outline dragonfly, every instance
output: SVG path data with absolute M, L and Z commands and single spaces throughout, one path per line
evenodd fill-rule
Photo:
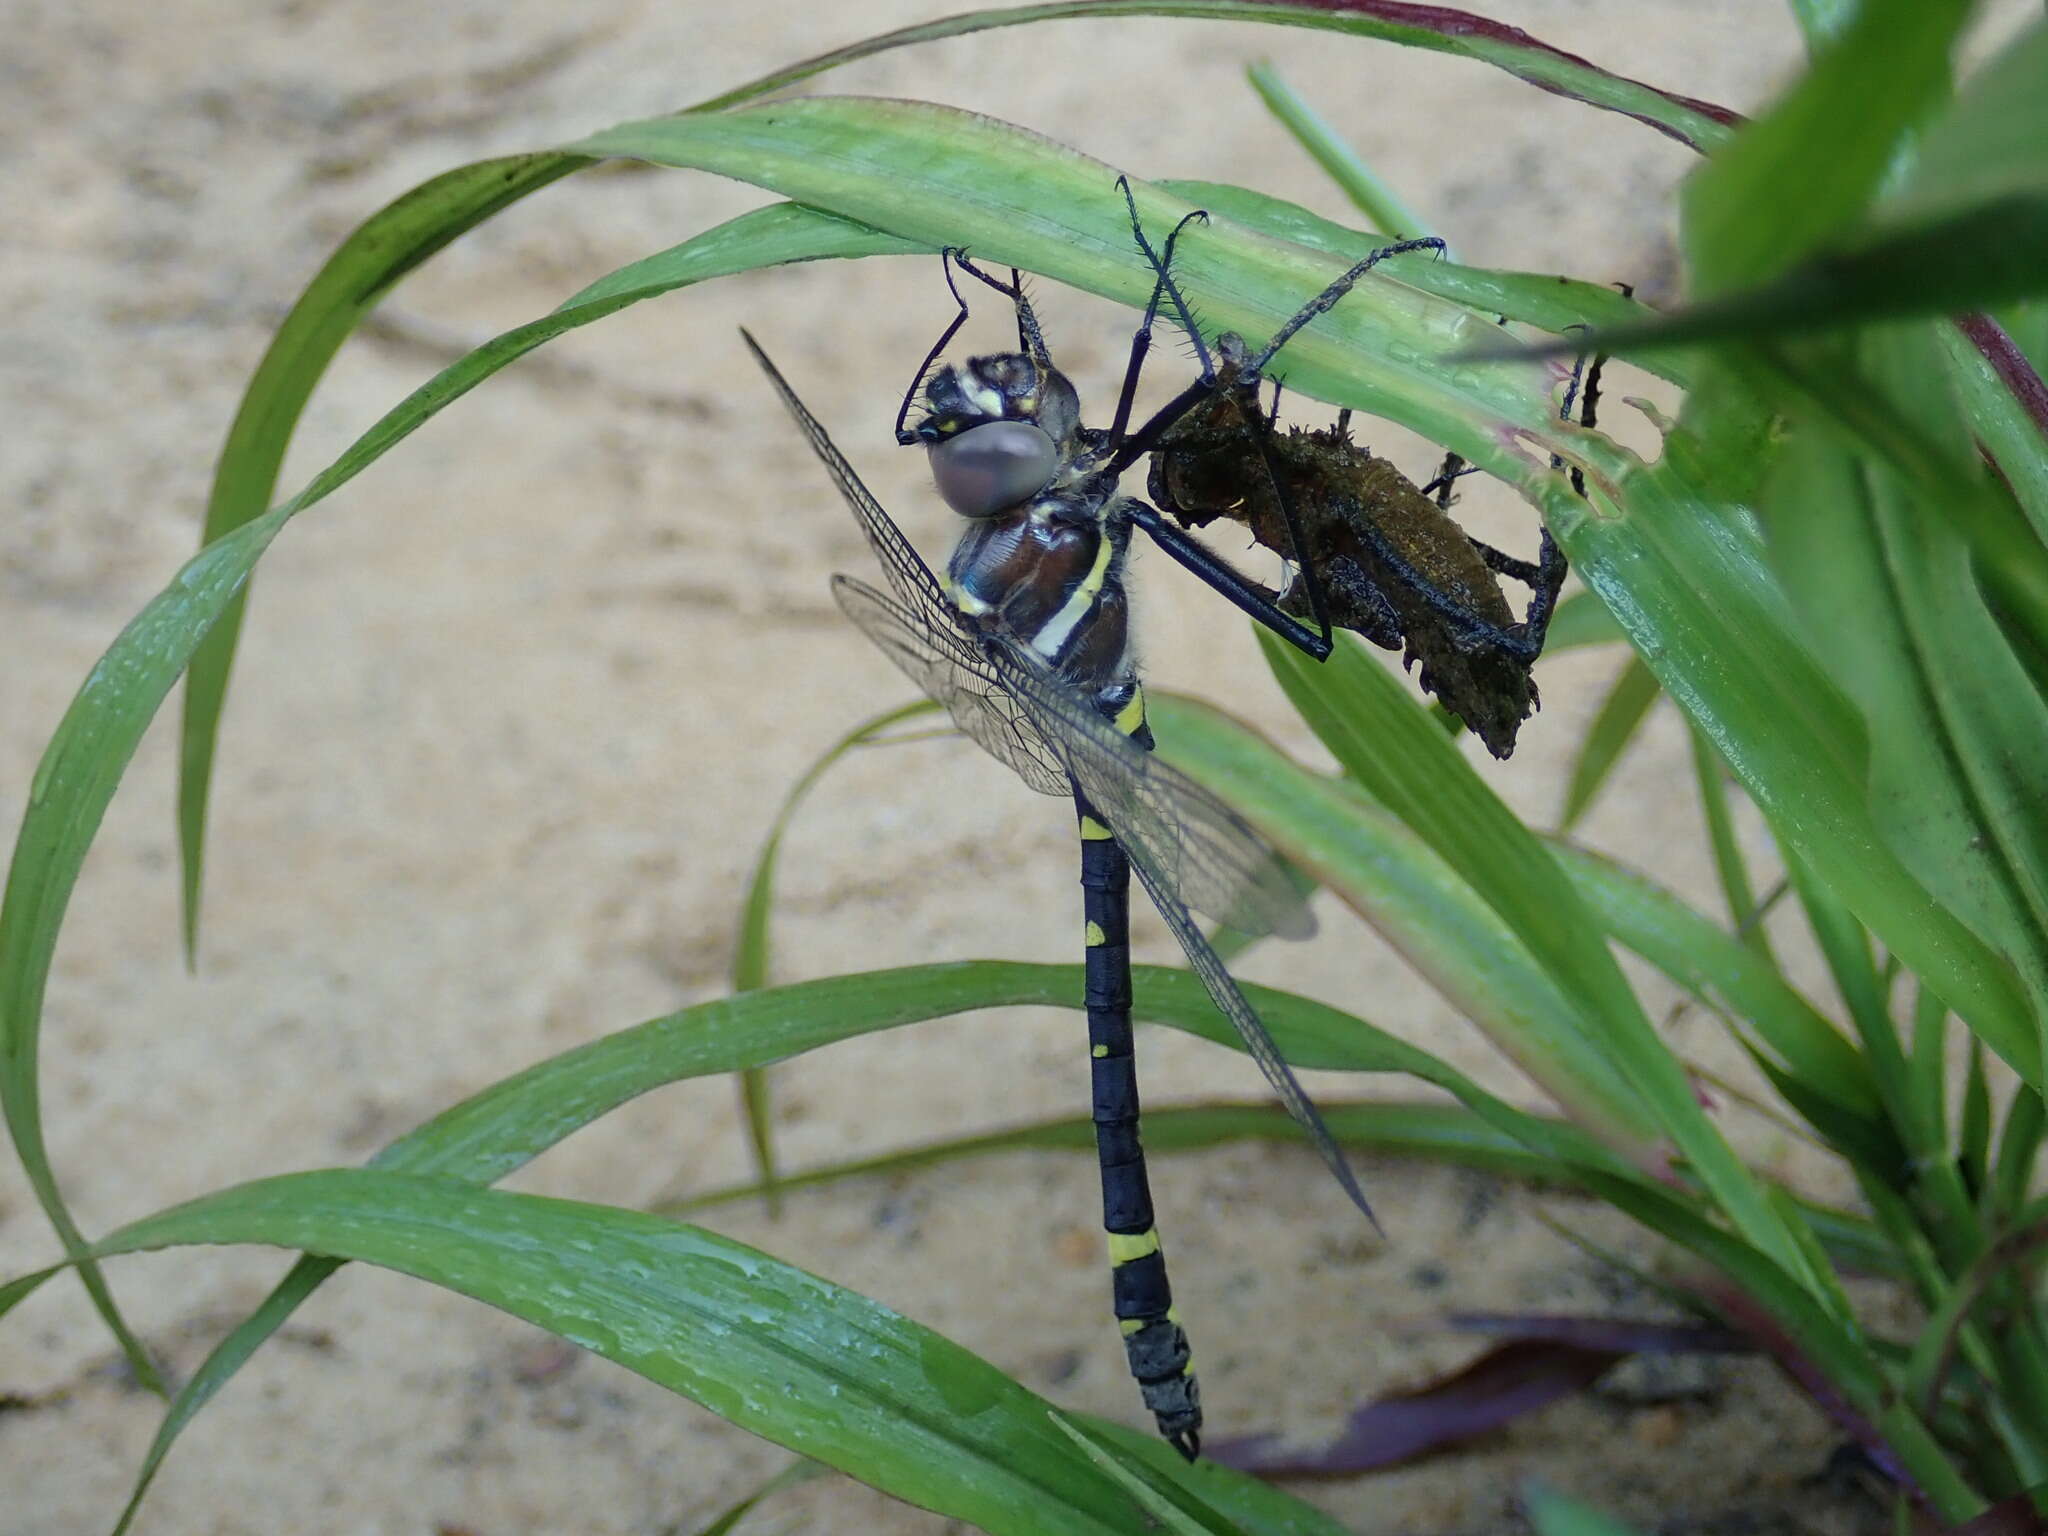
M 1187 1334 L 1173 1300 L 1143 1152 L 1131 1013 L 1129 890 L 1133 874 L 1272 1089 L 1358 1209 L 1373 1218 L 1354 1172 L 1265 1026 L 1196 922 L 1198 912 L 1245 934 L 1305 938 L 1315 931 L 1303 887 L 1279 854 L 1249 823 L 1201 785 L 1157 757 L 1131 644 L 1125 570 L 1134 530 L 1143 529 L 1200 578 L 1310 654 L 1327 656 L 1331 639 L 1277 609 L 1258 586 L 1142 502 L 1117 493 L 1117 480 L 1172 424 L 1165 413 L 1128 432 L 1137 377 L 1162 307 L 1194 325 L 1169 271 L 1174 244 L 1195 214 L 1154 250 L 1131 205 L 1133 232 L 1156 277 L 1153 298 L 1136 339 L 1111 429 L 1084 427 L 1075 386 L 1055 367 L 1019 279 L 1006 285 L 950 249 L 943 261 L 1004 293 L 1016 307 L 1020 350 L 930 369 L 967 315 L 956 286 L 960 313 L 928 355 L 898 417 L 898 440 L 927 447 L 940 496 L 966 523 L 942 579 L 927 565 L 749 332 L 743 338 L 862 529 L 887 590 L 841 573 L 831 587 L 844 614 L 974 742 L 1040 794 L 1071 799 L 1079 833 L 1085 943 L 1083 992 L 1113 1307 L 1130 1370 L 1161 1434 L 1192 1462 L 1199 1454 L 1203 1412 Z M 1441 245 L 1426 240 L 1392 246 L 1354 267 L 1345 288 L 1386 255 Z M 1331 294 L 1292 321 L 1273 349 L 1341 295 Z M 926 415 L 915 427 L 904 425 L 921 382 Z M 1187 394 L 1183 414 L 1204 396 Z

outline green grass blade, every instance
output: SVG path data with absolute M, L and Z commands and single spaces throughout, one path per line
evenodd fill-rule
M 877 714 L 854 727 L 818 756 L 785 794 L 757 860 L 748 889 L 736 946 L 732 975 L 733 991 L 742 992 L 765 986 L 770 982 L 771 948 L 769 930 L 774 901 L 775 877 L 782 839 L 793 816 L 814 787 L 840 759 L 861 746 L 869 745 L 896 723 L 937 713 L 938 706 L 925 699 Z
M 374 1167 L 484 1185 L 504 1177 L 571 1133 L 643 1093 L 683 1078 L 745 1071 L 860 1034 L 972 1010 L 1024 1005 L 1077 1007 L 1084 991 L 1081 967 L 961 962 L 834 978 L 715 1000 L 611 1035 L 542 1062 L 451 1108 L 379 1152 Z M 1244 989 L 1286 1056 L 1300 1066 L 1408 1073 L 1454 1093 L 1492 1128 L 1561 1168 L 1598 1167 L 1622 1176 L 1627 1171 L 1576 1129 L 1516 1110 L 1432 1056 L 1326 1005 L 1249 984 Z M 145 1460 L 128 1510 L 132 1514 L 177 1437 L 250 1355 L 337 1266 L 332 1259 L 304 1258 L 256 1312 L 222 1342 L 178 1394 Z M 1234 1030 L 1216 1011 L 1199 979 L 1184 971 L 1135 966 L 1135 1016 L 1242 1048 Z
M 281 324 L 244 392 L 217 464 L 201 541 L 211 543 L 262 514 L 271 502 L 286 449 L 309 395 L 343 341 L 398 280 L 469 229 L 521 199 L 590 162 L 562 155 L 528 155 L 483 162 L 437 176 L 387 205 L 335 251 Z M 196 949 L 203 876 L 204 834 L 220 714 L 243 610 L 238 600 L 195 660 L 186 692 L 181 730 L 179 830 L 182 865 L 184 937 L 188 962 Z
M 1575 758 L 1560 821 L 1561 830 L 1570 831 L 1588 811 L 1661 692 L 1655 676 L 1638 657 L 1631 655 L 1601 704 Z
M 263 1244 L 374 1264 L 482 1300 L 699 1402 L 732 1422 L 911 1503 L 995 1532 L 1124 1533 L 1143 1519 L 1125 1491 L 1049 1425 L 1049 1405 L 967 1351 L 867 1299 L 715 1234 L 632 1212 L 370 1169 L 291 1174 L 225 1189 L 129 1225 L 95 1246 L 101 1255 L 197 1244 Z
M 732 969 L 732 988 L 739 993 L 768 985 L 771 968 L 770 923 L 773 911 L 776 870 L 782 841 L 790 820 L 809 792 L 837 760 L 900 721 L 934 712 L 938 706 L 923 700 L 879 714 L 848 732 L 808 767 L 783 798 L 757 860 L 744 903 Z M 757 1173 L 766 1186 L 771 1212 L 778 1208 L 774 1187 L 777 1165 L 772 1097 L 766 1068 L 748 1068 L 740 1073 L 741 1101 Z
M 987 263 L 1015 266 L 1136 308 L 1150 300 L 1151 275 L 1132 252 L 1129 213 L 1112 167 L 1012 125 L 933 104 L 854 98 L 815 98 L 720 114 L 624 123 L 569 146 L 576 153 L 615 155 L 735 177 L 925 246 L 965 245 Z M 1545 366 L 1522 362 L 1443 368 L 1440 359 L 1498 331 L 1493 321 L 1405 282 L 1405 275 L 1430 266 L 1426 253 L 1393 258 L 1290 344 L 1277 368 L 1291 389 L 1401 421 L 1534 495 L 1554 477 L 1546 457 L 1522 445 L 1598 453 L 1598 436 L 1556 419 L 1549 400 L 1553 378 Z M 1293 242 L 1274 241 L 1220 218 L 1188 230 L 1177 245 L 1176 277 L 1212 327 L 1263 340 L 1344 270 L 1346 263 Z M 1167 230 L 1193 209 L 1184 199 L 1138 181 L 1132 189 L 1146 227 Z
M 2008 633 L 1985 591 L 1983 552 L 1969 536 L 1964 515 L 1817 425 L 1795 437 L 1765 502 L 1777 565 L 1809 634 L 1829 641 L 1831 670 L 1868 721 L 1869 801 L 1879 831 L 1929 890 L 2016 963 L 2022 976 L 2040 977 L 2048 963 L 2048 817 L 2042 810 L 2048 774 L 2033 746 L 2048 732 L 2048 705 Z M 1871 344 L 1869 355 L 1892 392 L 1919 394 L 1929 432 L 1967 442 L 1965 426 L 1940 420 L 1940 362 L 1932 338 L 1918 331 Z M 2007 577 L 2043 557 L 2037 544 L 2002 564 Z M 1807 564 L 1825 551 L 1824 569 Z
M 2048 1114 L 2040 1094 L 2024 1086 L 2014 1097 L 2001 1130 L 1994 1179 L 1993 1212 L 1998 1219 L 2020 1208 L 2032 1186 L 2032 1176 L 2048 1126 Z
M 1483 1029 L 1496 1044 L 1579 1122 L 1641 1163 L 1656 1160 L 1647 1149 L 1657 1129 L 1613 1064 L 1588 1038 L 1579 1006 L 1536 961 L 1514 930 L 1426 841 L 1354 787 L 1308 772 L 1227 716 L 1184 699 L 1155 697 L 1151 701 L 1161 753 L 1239 807 L 1284 851 L 1359 912 L 1443 995 Z M 1434 733 L 1438 728 L 1417 710 L 1419 728 Z
M 1685 1070 L 1656 1033 L 1606 945 L 1603 933 L 1546 849 L 1505 807 L 1390 673 L 1355 645 L 1345 645 L 1320 665 L 1260 638 L 1281 686 L 1349 775 L 1417 832 L 1502 919 L 1574 1009 L 1582 1038 L 1573 1054 L 1579 1078 L 1599 1084 L 1618 1071 L 1641 1106 L 1680 1148 L 1721 1207 L 1748 1239 L 1796 1274 L 1805 1264 L 1761 1189 L 1705 1116 Z M 1599 1070 L 1585 1065 L 1594 1056 L 1604 1064 Z
M 1685 249 L 1698 291 L 1713 295 L 1772 278 L 1857 220 L 1872 201 L 1907 132 L 1936 109 L 1948 88 L 1950 50 L 1972 7 L 1964 0 L 1864 0 L 1854 21 L 1816 57 L 1811 67 L 1767 113 L 1746 127 L 1689 179 L 1681 195 Z
M 195 649 L 226 611 L 284 519 L 274 513 L 201 552 L 124 629 L 86 679 L 53 735 L 34 776 L 0 900 L 0 1107 L 31 1187 L 72 1259 L 80 1259 L 84 1243 L 62 1199 L 43 1134 L 39 1071 L 40 1030 L 52 956 L 79 870 L 116 788 L 149 722 Z M 153 1366 L 121 1320 L 96 1266 L 81 1261 L 80 1275 L 140 1379 L 161 1391 Z
M 1967 1043 L 1968 1062 L 1958 1130 L 1958 1165 L 1966 1187 L 1974 1196 L 1990 1189 L 1990 1152 L 1992 1121 L 1990 1089 L 1982 1043 L 1972 1036 Z
M 294 308 L 247 390 L 219 467 L 204 537 L 208 544 L 262 512 L 305 400 L 337 348 L 383 288 L 456 235 L 519 195 L 588 162 L 573 156 L 542 156 L 474 166 L 435 180 L 387 208 L 353 234 Z M 915 252 L 915 245 L 805 209 L 784 206 L 759 209 L 607 276 L 541 319 L 504 333 L 443 370 L 382 418 L 291 503 L 293 512 L 317 502 L 490 375 L 557 336 L 677 287 L 784 262 Z M 238 599 L 191 662 L 181 728 L 179 812 L 188 950 L 196 940 L 206 812 L 222 707 L 243 609 Z
M 2006 332 L 1987 316 L 1978 315 L 1961 325 L 1940 327 L 1937 332 L 1949 378 L 1966 417 L 2038 538 L 2048 542 L 2048 420 L 2042 420 L 2015 391 L 2010 375 L 2031 370 Z M 2028 396 L 2048 403 L 2048 393 L 2037 374 L 2024 383 Z
M 1156 1485 L 1139 1471 L 1122 1465 L 1107 1445 L 1098 1443 L 1084 1428 L 1056 1410 L 1051 1415 L 1052 1424 L 1107 1475 L 1114 1479 L 1151 1517 L 1145 1528 L 1173 1532 L 1180 1536 L 1235 1536 L 1236 1528 L 1212 1511 L 1195 1512 L 1161 1486 Z
M 142 1461 L 113 1536 L 126 1536 L 161 1465 L 184 1430 L 240 1368 L 343 1263 L 340 1259 L 302 1256 L 249 1316 L 245 1318 L 211 1350 L 197 1371 L 180 1385 L 156 1431 Z
M 751 1493 L 731 1505 L 710 1523 L 696 1532 L 693 1536 L 730 1536 L 741 1520 L 762 1503 L 780 1492 L 813 1480 L 830 1470 L 814 1460 L 798 1460 L 767 1479 Z
M 1771 958 L 1768 939 L 1759 920 L 1757 897 L 1737 838 L 1722 763 L 1703 733 L 1696 728 L 1689 731 L 1696 784 L 1709 844 L 1730 920 L 1745 942 L 1767 961 Z
M 1947 1007 L 1936 993 L 1923 985 L 1915 999 L 1912 1045 L 1909 1058 L 1914 1092 L 1914 1123 L 1917 1143 L 1923 1152 L 1946 1158 L 1948 1151 Z
M 1200 1463 L 1190 1474 L 1178 1460 L 1178 1454 L 1160 1438 L 1125 1425 L 1087 1416 L 1068 1414 L 1067 1421 L 1084 1427 L 1097 1443 L 1115 1447 L 1125 1466 L 1142 1466 L 1165 1476 L 1168 1483 L 1184 1478 L 1184 1486 L 1199 1494 L 1203 1504 L 1252 1536 L 1347 1536 L 1347 1529 L 1273 1485 L 1250 1476 L 1207 1477 L 1203 1469 L 1217 1465 L 1213 1462 Z
M 1412 1158 L 1491 1173 L 1530 1184 L 1577 1188 L 1572 1165 L 1535 1150 L 1460 1105 L 1374 1101 L 1347 1103 L 1323 1100 L 1318 1107 L 1334 1137 L 1345 1146 L 1385 1157 Z M 921 1144 L 892 1153 L 827 1165 L 787 1176 L 779 1187 L 784 1193 L 863 1177 L 889 1177 L 966 1159 L 1027 1151 L 1062 1151 L 1091 1156 L 1095 1153 L 1094 1124 L 1084 1116 L 1038 1122 L 1004 1131 Z M 1272 1102 L 1246 1102 L 1147 1107 L 1144 1130 L 1148 1155 L 1170 1155 L 1245 1140 L 1272 1140 L 1306 1145 L 1307 1135 Z M 1823 1243 L 1833 1262 L 1854 1272 L 1877 1275 L 1897 1273 L 1899 1257 L 1865 1217 L 1815 1202 L 1800 1202 L 1800 1216 Z M 756 1183 L 722 1187 L 661 1206 L 656 1213 L 678 1217 L 765 1194 L 764 1185 Z
M 1559 334 L 1576 327 L 1620 329 L 1649 323 L 1655 313 L 1608 286 L 1547 274 L 1473 267 L 1444 260 L 1419 263 L 1402 270 L 1403 281 L 1437 297 Z M 1170 178 L 1157 184 L 1196 205 L 1267 235 L 1331 255 L 1349 264 L 1388 243 L 1388 237 L 1372 231 L 1358 231 L 1268 194 L 1228 184 Z M 1645 368 L 1683 387 L 1689 382 L 1688 359 L 1664 351 L 1644 361 Z
M 1063 19 L 1111 19 L 1147 16 L 1240 21 L 1310 28 L 1449 54 L 1494 66 L 1546 92 L 1629 116 L 1695 149 L 1707 149 L 1726 141 L 1738 117 L 1728 109 L 1624 78 L 1487 17 L 1446 7 L 1421 7 L 1378 0 L 1352 0 L 1340 12 L 1324 4 L 1263 0 L 1067 0 L 1061 3 L 982 10 L 903 28 L 815 56 L 700 104 L 705 110 L 732 106 L 848 63 L 895 48 L 1003 27 Z
M 1776 966 L 1665 889 L 1637 873 L 1590 852 L 1556 840 L 1550 848 L 1606 933 L 1655 967 L 1702 1004 L 1747 1027 L 1740 1038 L 1777 1069 L 1858 1118 L 1876 1121 L 1884 1108 L 1871 1067 L 1851 1042 L 1784 978 Z
M 1906 229 L 1873 231 L 1800 265 L 1775 280 L 1687 306 L 1660 320 L 1623 324 L 1565 343 L 1547 343 L 1538 353 L 1575 352 L 1582 343 L 1663 373 L 1662 356 L 1709 342 L 1795 338 L 1881 321 L 1950 315 L 2048 293 L 2048 195 L 2013 195 Z M 1475 358 L 1499 357 L 1505 348 L 1496 339 L 1472 350 Z
M 1687 417 L 1667 438 L 1662 459 L 1625 477 L 1614 516 L 1554 515 L 1552 526 L 1581 577 L 1614 612 L 1668 693 L 1705 732 L 1769 821 L 1782 851 L 1806 863 L 1904 963 L 1933 980 L 1987 1042 L 2031 1081 L 2041 1073 L 2031 1010 L 2010 969 L 1969 927 L 1933 899 L 1889 844 L 1877 825 L 1868 796 L 1869 739 L 1861 718 L 1802 641 L 1746 511 L 1759 471 L 1774 456 L 1761 422 L 1732 410 L 1732 385 L 1719 379 L 1688 402 Z M 1781 728 L 1788 718 L 1803 722 L 1797 734 Z
M 1568 1169 L 1457 1105 L 1376 1101 L 1345 1103 L 1322 1099 L 1317 1106 L 1333 1136 L 1343 1145 L 1383 1156 L 1415 1157 L 1489 1172 L 1529 1182 L 1568 1182 Z M 969 1159 L 1029 1151 L 1095 1152 L 1093 1120 L 1078 1116 L 1046 1120 L 1001 1131 L 920 1144 L 878 1156 L 848 1160 L 786 1176 L 778 1187 L 789 1193 L 861 1177 L 890 1176 Z M 1246 1140 L 1307 1144 L 1307 1133 L 1271 1101 L 1242 1101 L 1147 1107 L 1143 1118 L 1147 1156 L 1168 1155 Z M 766 1194 L 766 1187 L 759 1181 L 716 1188 L 660 1206 L 657 1213 L 678 1217 Z
M 1272 115 L 1337 185 L 1373 228 L 1399 240 L 1435 234 L 1435 226 L 1422 218 L 1358 154 L 1312 105 L 1297 93 L 1270 63 L 1260 62 L 1248 67 L 1247 78 Z

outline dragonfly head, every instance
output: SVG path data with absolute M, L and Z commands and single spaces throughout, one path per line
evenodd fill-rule
M 1078 394 L 1058 369 L 1018 352 L 971 359 L 963 365 L 948 365 L 934 375 L 925 390 L 926 418 L 915 427 L 912 440 L 925 443 L 940 496 L 961 516 L 991 518 L 1028 500 L 1049 486 L 1075 455 L 1080 428 Z

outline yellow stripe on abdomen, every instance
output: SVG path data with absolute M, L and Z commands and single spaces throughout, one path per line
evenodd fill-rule
M 1157 1229 L 1153 1227 L 1137 1234 L 1113 1232 L 1106 1234 L 1110 1260 L 1113 1266 L 1120 1265 L 1144 1258 L 1161 1251 L 1161 1244 Z

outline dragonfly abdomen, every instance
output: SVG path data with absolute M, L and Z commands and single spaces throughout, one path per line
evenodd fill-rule
M 1202 1412 L 1189 1344 L 1174 1306 L 1153 1207 L 1139 1127 L 1140 1106 L 1135 1071 L 1129 939 L 1130 868 L 1127 856 L 1084 797 L 1076 795 L 1082 840 L 1082 878 L 1086 926 L 1085 1001 L 1090 1040 L 1093 1110 L 1112 1283 L 1113 1305 L 1131 1371 L 1162 1435 L 1191 1459 L 1198 1451 Z

